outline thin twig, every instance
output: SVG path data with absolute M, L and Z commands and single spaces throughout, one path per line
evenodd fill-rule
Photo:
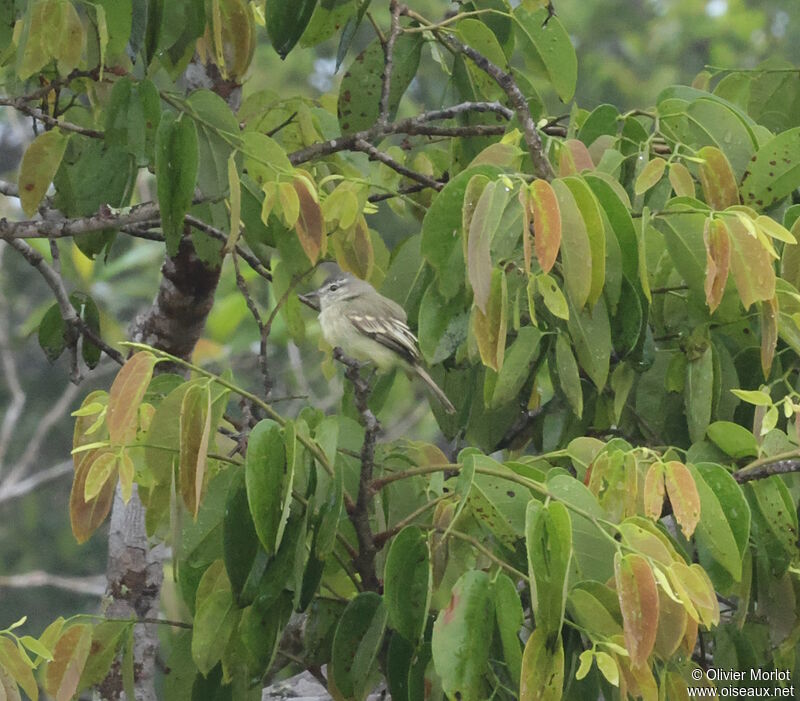
M 376 549 L 369 519 L 369 509 L 374 495 L 371 486 L 374 469 L 374 455 L 377 436 L 380 429 L 380 424 L 368 405 L 371 389 L 367 380 L 361 377 L 360 372 L 361 365 L 344 354 L 341 348 L 333 349 L 333 357 L 345 366 L 345 376 L 353 386 L 355 403 L 365 433 L 360 455 L 361 464 L 358 494 L 354 508 L 349 514 L 358 540 L 358 557 L 354 559 L 354 563 L 361 577 L 365 589 L 373 591 L 380 590 L 375 568 Z
M 24 479 L 8 484 L 6 480 L 0 486 L 0 503 L 12 500 L 26 495 L 33 491 L 41 485 L 60 478 L 73 472 L 74 466 L 72 460 L 59 463 L 44 470 L 41 470 Z
M 368 154 L 371 160 L 377 160 L 399 173 L 427 187 L 438 191 L 443 188 L 443 184 L 435 179 L 406 167 L 387 154 L 374 147 L 368 142 L 362 139 L 357 139 L 354 145 L 355 149 Z
M 186 215 L 185 222 L 189 224 L 193 227 L 224 243 L 228 241 L 228 235 L 223 231 L 191 215 Z M 237 255 L 247 262 L 250 267 L 261 277 L 272 282 L 272 275 L 260 262 L 254 255 L 237 245 L 235 249 Z
M 236 283 L 246 302 L 248 308 L 259 329 L 260 342 L 259 349 L 259 366 L 261 371 L 265 398 L 269 398 L 272 387 L 272 383 L 269 372 L 267 353 L 267 344 L 268 332 L 257 306 L 250 293 L 246 283 L 240 272 L 237 253 L 234 250 L 232 257 L 234 266 Z
M 0 107 L 10 107 L 31 117 L 35 120 L 39 121 L 52 128 L 56 127 L 64 131 L 76 133 L 92 138 L 103 139 L 105 134 L 101 131 L 86 128 L 73 123 L 55 118 L 39 109 L 28 104 L 24 98 L 0 98 Z
M 20 574 L 0 576 L 0 587 L 16 588 L 45 587 L 52 587 L 80 594 L 102 597 L 105 592 L 105 577 L 102 575 L 82 577 L 71 577 L 53 574 L 38 570 Z
M 383 46 L 384 52 L 384 65 L 383 69 L 381 94 L 379 104 L 379 114 L 377 122 L 380 126 L 385 127 L 389 121 L 389 101 L 391 89 L 391 80 L 393 68 L 394 50 L 395 43 L 401 31 L 401 28 L 399 20 L 401 7 L 397 0 L 390 0 L 391 25 L 389 34 Z

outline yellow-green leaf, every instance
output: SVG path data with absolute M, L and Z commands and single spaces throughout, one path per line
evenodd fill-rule
M 705 222 L 703 234 L 707 257 L 706 273 L 704 286 L 707 304 L 712 313 L 716 310 L 722 299 L 726 284 L 730 267 L 731 251 L 729 233 L 723 218 L 708 218 Z
M 703 160 L 699 167 L 699 175 L 701 184 L 706 202 L 715 210 L 723 210 L 728 207 L 739 203 L 739 194 L 735 176 L 727 158 L 721 150 L 712 146 L 705 146 L 698 151 L 698 157 Z
M 663 176 L 666 165 L 666 161 L 660 157 L 656 157 L 649 161 L 641 171 L 634 184 L 634 191 L 637 196 L 646 192 L 657 184 Z
M 585 223 L 574 197 L 568 186 L 562 180 L 556 180 L 552 184 L 558 203 L 562 224 L 562 239 L 561 252 L 566 290 L 576 308 L 582 308 L 589 296 L 592 284 L 592 251 Z
M 30 217 L 34 215 L 59 167 L 69 139 L 57 129 L 53 129 L 36 137 L 28 147 L 21 162 L 18 182 L 20 200 L 24 213 Z
M 156 361 L 155 357 L 147 352 L 141 351 L 132 356 L 119 371 L 110 389 L 106 421 L 112 443 L 118 445 L 126 445 L 132 442 L 135 437 L 139 407 L 152 377 L 153 371 Z
M 668 175 L 669 180 L 676 195 L 680 197 L 695 197 L 696 193 L 695 188 L 694 181 L 689 170 L 681 163 L 675 162 L 670 164 Z
M 485 314 L 476 305 L 473 309 L 473 329 L 483 364 L 499 372 L 503 364 L 507 327 L 507 285 L 504 272 L 498 269 L 493 269 L 491 275 L 491 282 Z
M 70 701 L 76 693 L 80 677 L 89 655 L 92 637 L 92 627 L 87 624 L 80 624 L 69 627 L 60 637 L 54 648 L 52 661 L 47 664 L 44 681 L 44 686 L 47 693 L 57 701 Z
M 559 701 L 562 697 L 562 691 L 564 680 L 564 650 L 561 635 L 553 636 L 544 629 L 536 628 L 528 639 L 524 649 L 522 663 L 522 671 L 520 683 L 520 701 Z
M 98 495 L 105 484 L 115 472 L 117 467 L 117 456 L 111 452 L 99 452 L 91 463 L 88 469 L 84 486 L 84 501 L 88 502 Z

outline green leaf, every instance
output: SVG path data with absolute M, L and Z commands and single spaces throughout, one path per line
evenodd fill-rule
M 730 269 L 743 305 L 747 310 L 753 302 L 770 300 L 775 296 L 776 278 L 772 257 L 762 242 L 750 233 L 740 219 L 727 216 L 726 223 L 730 238 L 731 249 L 730 256 Z
M 434 624 L 432 642 L 433 660 L 436 671 L 442 681 L 442 688 L 449 698 L 460 698 L 466 701 L 477 701 L 484 698 L 483 679 L 488 661 L 493 627 L 493 596 L 489 575 L 483 571 L 469 570 L 460 577 L 453 587 L 449 605 L 439 613 Z
M 362 701 L 369 690 L 368 684 L 383 638 L 387 621 L 387 608 L 379 595 L 372 592 L 362 592 L 352 599 L 343 613 L 337 627 L 332 647 L 331 672 L 337 689 L 344 699 Z
M 556 317 L 566 320 L 569 318 L 569 307 L 566 298 L 554 278 L 545 273 L 540 273 L 536 278 L 536 285 L 538 290 L 542 297 L 546 307 Z
M 571 190 L 563 180 L 554 180 L 552 185 L 557 197 L 562 221 L 562 237 L 561 250 L 565 285 L 567 292 L 575 307 L 582 308 L 589 297 L 592 287 L 592 249 L 585 223 Z
M 61 163 L 69 137 L 57 129 L 52 129 L 37 136 L 27 148 L 21 162 L 18 181 L 20 201 L 23 210 L 28 217 L 32 217 L 35 213 L 56 173 Z
M 198 136 L 194 121 L 185 115 L 178 117 L 172 113 L 166 113 L 160 123 L 157 133 L 155 167 L 163 233 L 166 241 L 168 255 L 175 257 L 184 231 L 184 218 L 191 205 L 198 174 Z
M 317 4 L 317 0 L 296 0 L 292 2 L 286 2 L 282 0 L 267 0 L 265 11 L 267 31 L 274 49 L 283 60 L 296 44 L 308 26 Z
M 606 276 L 606 248 L 604 223 L 599 203 L 586 181 L 579 177 L 568 177 L 562 181 L 568 186 L 574 197 L 584 223 L 588 237 L 591 254 L 591 283 L 587 303 L 592 308 L 602 293 Z
M 725 482 L 733 481 L 729 474 L 726 479 L 722 474 L 725 470 L 719 466 L 708 465 L 698 470 L 698 466 L 690 467 L 694 477 L 701 504 L 700 512 L 701 516 L 694 536 L 704 561 L 713 560 L 726 570 L 735 581 L 740 581 L 742 572 L 742 551 L 739 545 L 743 535 L 745 544 L 749 529 L 749 511 L 741 498 L 731 503 L 732 486 L 741 494 L 741 490 L 735 483 L 725 489 Z M 715 488 L 724 488 L 728 499 L 723 507 Z M 735 521 L 740 536 L 737 541 L 732 525 Z M 732 519 L 735 512 L 736 518 Z
M 339 122 L 343 134 L 355 133 L 373 126 L 379 117 L 384 59 L 384 51 L 380 41 L 376 38 L 358 56 L 345 73 L 340 86 L 338 101 L 338 114 Z M 395 43 L 388 106 L 388 120 L 393 120 L 402 97 L 417 72 L 423 43 L 421 33 L 400 34 Z
M 528 559 L 528 568 L 531 584 L 531 597 L 537 628 L 551 635 L 560 635 L 566 602 L 567 577 L 572 557 L 572 530 L 570 517 L 564 504 L 560 502 L 552 502 L 546 506 L 531 498 L 526 513 L 526 524 L 525 528 Z
M 607 309 L 604 298 L 600 298 L 592 310 L 585 309 L 577 310 L 570 303 L 570 313 L 567 325 L 574 344 L 575 354 L 580 365 L 594 383 L 598 390 L 603 390 L 608 376 L 611 351 L 611 332 Z
M 520 596 L 513 581 L 505 574 L 501 572 L 497 577 L 494 588 L 494 607 L 504 660 L 512 681 L 520 679 L 522 664 L 522 652 L 519 635 L 523 625 L 524 617 Z
M 640 172 L 634 184 L 634 191 L 637 196 L 643 194 L 657 184 L 662 178 L 666 166 L 666 162 L 662 157 L 657 157 L 650 160 Z
M 729 421 L 717 421 L 708 426 L 707 436 L 722 450 L 731 457 L 738 459 L 749 457 L 758 457 L 758 446 L 754 435 L 744 427 Z
M 146 165 L 152 160 L 157 129 L 161 118 L 160 97 L 154 84 L 149 80 L 135 82 L 126 77 L 116 82 L 112 90 L 105 120 L 105 138 L 107 143 L 125 149 L 135 157 L 138 166 Z
M 258 537 L 268 554 L 274 554 L 280 545 L 278 534 L 282 519 L 282 498 L 286 465 L 285 447 L 280 428 L 274 421 L 265 419 L 259 422 L 250 433 L 245 463 L 245 471 L 248 501 Z
M 223 524 L 223 555 L 225 566 L 235 599 L 240 607 L 252 603 L 254 593 L 251 589 L 249 598 L 244 595 L 245 585 L 257 562 L 263 560 L 257 556 L 262 552 L 249 507 L 244 475 L 240 475 L 229 487 Z
M 13 679 L 33 701 L 38 701 L 39 695 L 39 688 L 33 673 L 31 665 L 11 639 L 5 636 L 0 636 L 0 665 L 5 673 L 10 675 Z M 48 652 L 48 658 L 53 658 Z M 0 688 L 3 682 L 0 678 Z
M 543 8 L 531 13 L 523 4 L 513 11 L 520 41 L 519 45 L 534 55 L 543 66 L 547 77 L 561 100 L 568 103 L 574 95 L 577 78 L 577 59 L 572 41 L 557 16 L 550 15 L 548 9 Z
M 742 199 L 744 203 L 762 210 L 768 209 L 800 186 L 800 148 L 797 144 L 800 140 L 800 126 L 780 133 L 763 145 L 756 153 L 742 179 L 741 190 Z
M 62 317 L 60 308 L 56 302 L 46 311 L 39 324 L 38 333 L 38 342 L 50 362 L 54 362 L 59 357 L 66 347 L 66 326 Z
M 192 384 L 183 396 L 180 411 L 179 476 L 180 493 L 187 510 L 196 517 L 205 491 L 207 455 L 211 426 L 211 397 L 209 384 Z
M 556 371 L 560 386 L 569 404 L 576 416 L 580 418 L 583 412 L 583 396 L 578 366 L 568 339 L 565 334 L 558 334 L 555 349 Z
M 192 658 L 198 670 L 206 676 L 219 661 L 225 648 L 239 621 L 239 612 L 234 605 L 231 589 L 223 570 L 224 581 L 219 583 L 211 593 L 199 600 L 194 618 L 192 634 Z
M 388 616 L 389 625 L 414 646 L 424 631 L 431 594 L 431 566 L 427 539 L 424 533 L 415 526 L 409 526 L 401 530 L 393 539 L 387 556 L 384 574 L 384 594 Z
M 88 688 L 102 682 L 106 677 L 113 661 L 121 647 L 122 637 L 131 624 L 121 621 L 103 621 L 93 627 L 91 653 L 88 658 L 79 683 L 79 688 Z
M 782 576 L 791 562 L 797 562 L 798 518 L 791 493 L 779 476 L 774 476 L 767 479 L 751 482 L 746 485 L 745 491 L 752 510 L 756 540 L 760 547 L 764 547 L 769 560 L 772 574 L 777 577 Z
M 536 627 L 526 643 L 523 655 L 520 689 L 520 701 L 559 701 L 562 697 L 564 678 L 564 650 L 561 635 L 552 636 L 547 630 Z
M 712 349 L 710 344 L 701 351 L 696 352 L 696 357 L 688 359 L 686 367 L 686 381 L 684 396 L 686 415 L 690 438 L 693 443 L 699 442 L 704 438 L 711 419 L 714 374 L 713 367 Z
M 431 282 L 426 289 L 422 297 L 419 308 L 418 327 L 420 350 L 427 363 L 434 365 L 439 363 L 450 357 L 467 337 L 468 327 L 468 317 L 457 303 L 444 298 L 435 282 Z
M 540 340 L 543 334 L 532 325 L 520 328 L 516 338 L 505 353 L 503 365 L 497 376 L 490 402 L 487 404 L 491 408 L 500 407 L 515 398 L 528 380 L 535 361 L 538 357 Z

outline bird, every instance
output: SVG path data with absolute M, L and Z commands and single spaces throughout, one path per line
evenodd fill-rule
M 441 389 L 423 367 L 417 339 L 408 326 L 406 312 L 399 304 L 377 292 L 371 284 L 348 273 L 340 273 L 331 276 L 316 291 L 298 295 L 300 301 L 319 312 L 318 318 L 324 340 L 332 346 L 341 348 L 343 353 L 357 360 L 373 363 L 382 373 L 398 367 L 422 380 L 447 412 L 454 415 L 456 409 Z

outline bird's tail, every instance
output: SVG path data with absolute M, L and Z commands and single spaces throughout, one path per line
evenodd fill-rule
M 434 395 L 447 412 L 447 413 L 452 414 L 456 413 L 456 409 L 444 393 L 443 391 L 423 368 L 415 365 L 414 370 L 419 377 L 423 380 Z

